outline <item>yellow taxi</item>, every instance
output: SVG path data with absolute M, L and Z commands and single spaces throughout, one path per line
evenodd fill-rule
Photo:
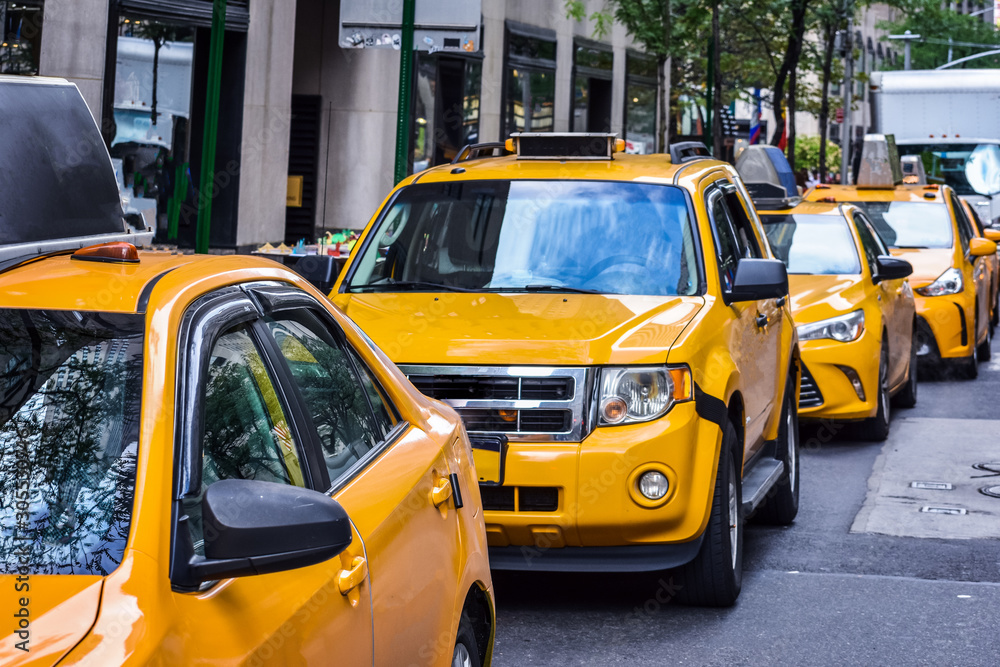
M 504 144 L 467 147 L 453 163 L 409 177 L 391 192 L 364 232 L 330 297 L 399 365 L 418 389 L 457 408 L 469 431 L 506 440 L 505 457 L 480 479 L 493 569 L 544 571 L 650 571 L 681 567 L 681 600 L 704 605 L 731 605 L 741 588 L 744 517 L 755 510 L 765 520 L 790 524 L 798 508 L 798 349 L 788 301 L 786 267 L 773 257 L 741 180 L 729 165 L 700 157 L 703 147 L 677 146 L 673 157 L 621 155 L 622 143 L 612 134 L 516 134 L 506 146 L 514 155 L 497 156 Z
M 991 332 L 1000 322 L 1000 254 L 995 253 L 985 258 L 989 275 L 988 283 L 992 286 L 989 292 L 990 316 Z M 968 200 L 962 199 L 961 203 L 969 219 L 973 225 L 976 235 L 994 242 L 1000 242 L 1000 230 L 986 227 Z M 987 353 L 987 357 L 980 357 L 984 360 L 990 359 Z
M 893 255 L 909 261 L 914 269 L 909 280 L 915 294 L 917 315 L 918 358 L 935 365 L 943 360 L 957 364 L 965 377 L 976 378 L 980 357 L 989 355 L 991 339 L 990 322 L 990 287 L 988 279 L 987 257 L 996 253 L 996 243 L 978 236 L 953 189 L 945 185 L 900 185 L 881 188 L 835 185 L 818 185 L 806 194 L 806 200 L 817 202 L 850 202 L 864 210 Z
M 0 214 L 6 245 L 0 246 L 0 558 L 4 624 L 0 665 L 265 664 L 371 664 L 486 665 L 491 661 L 494 623 L 493 597 L 481 503 L 469 440 L 453 409 L 420 394 L 338 309 L 300 276 L 270 261 L 243 257 L 199 257 L 135 250 L 146 236 L 127 233 L 108 153 L 78 90 L 62 81 L 0 79 L 1 151 L 38 149 L 26 126 L 49 128 L 44 144 L 50 160 L 24 161 L 3 183 L 19 196 L 5 197 Z
M 902 407 L 913 407 L 917 398 L 917 366 L 916 319 L 913 293 L 905 278 L 913 271 L 908 262 L 892 257 L 865 214 L 855 206 L 830 203 L 804 202 L 782 211 L 758 209 L 773 252 L 785 262 L 789 275 L 792 310 L 797 326 L 802 358 L 802 378 L 799 401 L 800 418 L 860 421 L 863 437 L 874 440 L 886 440 L 890 427 L 890 396 Z

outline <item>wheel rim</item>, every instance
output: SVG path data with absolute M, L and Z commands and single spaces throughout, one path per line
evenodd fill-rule
M 880 364 L 880 391 L 879 398 L 883 414 L 883 420 L 886 425 L 890 420 L 890 410 L 889 393 L 887 375 L 887 368 L 888 364 L 883 353 L 883 358 Z
M 455 646 L 452 663 L 452 667 L 471 667 L 472 663 L 470 654 L 464 644 L 460 643 Z
M 790 488 L 793 493 L 796 489 L 797 458 L 798 438 L 797 429 L 794 429 L 794 418 L 790 408 L 788 411 L 786 427 L 787 431 L 787 466 Z
M 730 472 L 728 485 L 729 505 L 729 518 L 731 550 L 731 559 L 733 568 L 735 569 L 737 558 L 737 548 L 739 533 L 739 522 L 737 496 L 736 497 L 735 471 L 730 461 Z

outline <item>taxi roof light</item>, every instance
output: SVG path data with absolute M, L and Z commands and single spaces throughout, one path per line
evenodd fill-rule
M 861 164 L 857 180 L 857 189 L 893 189 L 904 182 L 901 163 L 893 134 L 869 134 L 864 136 Z
M 564 133 L 542 132 L 521 132 L 512 134 L 505 144 L 506 150 L 516 154 L 519 160 L 572 160 L 588 161 L 613 160 L 614 153 L 625 151 L 625 142 L 614 133 Z
M 85 261 L 116 263 L 139 263 L 140 259 L 136 246 L 127 242 L 110 242 L 81 248 L 72 254 L 71 259 Z

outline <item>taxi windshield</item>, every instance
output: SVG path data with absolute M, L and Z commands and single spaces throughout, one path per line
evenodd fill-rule
M 122 560 L 130 526 L 137 456 L 142 365 L 143 315 L 17 310 L 0 310 L 0 574 L 109 574 Z
M 345 288 L 350 291 L 554 291 L 641 295 L 694 295 L 700 282 L 687 198 L 683 189 L 668 185 L 595 181 L 483 181 L 413 185 L 401 190 L 372 231 Z
M 861 274 L 861 266 L 854 239 L 844 218 L 840 216 L 812 214 L 789 214 L 785 215 L 765 215 L 761 217 L 769 243 L 775 255 L 785 263 L 789 274 L 835 275 Z
M 945 184 L 953 187 L 958 195 L 991 195 L 1000 194 L 1000 147 L 996 144 L 957 144 L 899 144 L 898 148 L 900 155 L 918 155 L 923 163 L 928 183 Z
M 940 202 L 881 202 L 868 201 L 864 202 L 851 202 L 867 212 L 873 225 L 886 244 L 894 248 L 951 248 L 953 243 L 952 221 L 947 206 Z

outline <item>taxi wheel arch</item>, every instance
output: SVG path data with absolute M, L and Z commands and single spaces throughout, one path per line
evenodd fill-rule
M 742 478 L 742 469 L 744 462 L 745 442 L 744 405 L 742 395 L 737 390 L 730 398 L 727 414 L 729 422 L 733 427 L 736 433 L 736 441 L 732 452 L 738 465 L 738 472 Z
M 493 634 L 494 633 L 492 607 L 488 596 L 479 584 L 474 584 L 470 589 L 463 604 L 457 635 L 461 633 L 462 620 L 468 619 L 475 641 L 480 665 L 488 665 L 487 658 L 491 653 Z M 460 638 L 456 635 L 456 641 Z

